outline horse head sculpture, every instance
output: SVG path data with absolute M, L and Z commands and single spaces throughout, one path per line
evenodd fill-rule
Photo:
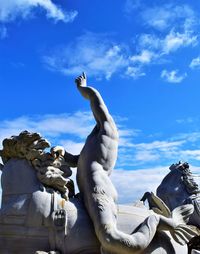
M 179 163 L 173 164 L 169 167 L 170 171 L 164 178 L 160 184 L 157 189 L 157 196 L 161 198 L 169 208 L 171 211 L 175 208 L 181 205 L 188 204 L 194 204 L 194 212 L 189 219 L 189 223 L 198 227 L 200 227 L 200 190 L 197 183 L 195 181 L 192 173 L 189 168 L 189 164 L 186 162 L 177 162 Z
M 156 197 L 153 193 L 147 192 L 144 194 L 141 200 L 142 201 L 148 200 L 149 208 L 155 211 L 159 211 L 159 206 L 162 202 L 162 206 L 166 206 L 166 210 L 168 213 L 177 207 L 181 206 L 179 205 L 192 204 L 194 207 L 194 211 L 188 220 L 188 224 L 196 226 L 198 229 L 200 226 L 200 190 L 198 184 L 194 181 L 194 176 L 190 170 L 188 162 L 183 162 L 179 161 L 177 164 L 173 164 L 169 167 L 170 171 L 164 178 L 161 183 L 158 187 L 156 192 L 157 196 Z M 196 235 L 188 244 L 189 253 L 199 253 L 200 247 L 200 237 Z

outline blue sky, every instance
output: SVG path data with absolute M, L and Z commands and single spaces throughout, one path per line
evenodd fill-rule
M 155 189 L 164 175 L 168 172 L 167 167 L 181 159 L 189 162 L 193 170 L 198 173 L 200 162 L 200 118 L 199 114 L 200 102 L 199 98 L 200 94 L 199 80 L 200 72 L 200 1 L 169 1 L 155 0 L 149 1 L 135 0 L 117 1 L 43 0 L 12 0 L 6 1 L 0 0 L 0 76 L 1 98 L 0 131 L 0 141 L 9 136 L 18 134 L 22 130 L 38 131 L 54 145 L 63 145 L 69 152 L 78 153 L 83 145 L 86 137 L 94 125 L 88 102 L 83 99 L 76 89 L 74 82 L 75 77 L 85 70 L 88 76 L 88 82 L 99 90 L 116 122 L 120 133 L 119 156 L 112 178 L 118 190 L 120 202 L 131 202 L 140 197 L 145 190 Z

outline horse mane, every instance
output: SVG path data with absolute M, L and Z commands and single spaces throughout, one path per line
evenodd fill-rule
M 68 199 L 68 193 L 72 188 L 72 181 L 68 177 L 72 175 L 71 169 L 67 166 L 63 157 L 59 155 L 56 159 L 50 153 L 45 151 L 45 149 L 50 147 L 50 143 L 46 139 L 42 138 L 39 133 L 31 133 L 27 131 L 23 131 L 17 136 L 12 136 L 3 140 L 3 148 L 0 152 L 0 155 L 4 164 L 6 164 L 10 159 L 15 158 L 22 159 L 26 159 L 36 171 L 37 178 L 43 185 L 54 189 L 58 191 L 62 194 L 64 198 Z
M 195 194 L 200 193 L 200 190 L 198 185 L 194 179 L 193 175 L 192 175 L 191 171 L 187 172 L 184 172 L 183 175 L 183 179 L 182 177 L 183 183 L 184 183 L 189 194 Z
M 200 193 L 200 190 L 198 185 L 194 179 L 192 172 L 190 171 L 189 164 L 187 162 L 183 162 L 179 161 L 178 163 L 174 164 L 171 165 L 169 169 L 171 170 L 176 169 L 180 171 L 181 171 L 182 175 L 182 180 L 185 186 L 188 193 L 191 194 L 195 194 Z

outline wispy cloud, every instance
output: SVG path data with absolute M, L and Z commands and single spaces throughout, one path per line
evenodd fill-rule
M 108 79 L 116 72 L 121 71 L 128 64 L 126 55 L 122 46 L 116 43 L 111 40 L 107 39 L 105 35 L 96 34 L 92 33 L 87 33 L 75 39 L 76 41 L 63 47 L 62 46 L 62 50 L 58 49 L 53 53 L 49 56 L 45 56 L 43 59 L 45 64 L 52 70 L 59 71 L 66 75 L 76 75 L 84 70 L 92 76 L 96 76 L 98 78 L 104 77 Z
M 137 137 L 139 135 L 140 131 L 141 130 L 135 129 L 129 129 L 121 124 L 120 120 L 118 120 L 117 123 L 119 135 L 119 147 L 127 148 L 128 147 L 133 147 L 133 143 L 132 142 L 133 138 Z
M 159 159 L 160 159 L 160 153 L 157 153 L 156 150 L 140 150 L 138 148 L 133 157 L 133 158 L 136 163 L 141 162 L 141 160 L 144 164 L 144 162 L 148 163 L 147 162 L 155 161 Z
M 0 143 L 4 139 L 13 135 L 18 135 L 22 131 L 27 130 L 33 132 L 37 132 L 41 133 L 44 137 L 49 139 L 49 141 L 54 143 L 57 142 L 67 148 L 70 152 L 74 153 L 74 152 L 78 153 L 82 148 L 86 138 L 95 126 L 94 118 L 91 112 L 83 112 L 79 111 L 72 114 L 45 115 L 29 116 L 23 116 L 15 119 L 5 120 L 0 122 Z M 138 135 L 139 131 L 134 129 L 128 129 L 124 124 L 124 119 L 120 117 L 116 116 L 115 118 L 117 123 L 120 137 L 119 145 L 122 147 L 125 145 L 127 146 L 130 139 L 130 144 L 132 138 Z
M 196 122 L 200 120 L 199 119 L 198 117 L 185 117 L 187 118 L 178 119 L 175 121 L 179 124 L 191 124 Z
M 1 26 L 0 24 L 0 39 L 5 39 L 7 36 L 7 28 L 5 26 Z
M 141 0 L 126 0 L 124 7 L 124 11 L 126 14 L 130 14 L 141 6 Z
M 140 200 L 145 192 L 148 191 L 152 191 L 155 193 L 157 188 L 160 184 L 163 179 L 169 172 L 169 166 L 171 165 L 162 164 L 164 165 L 159 165 L 156 167 L 148 167 L 144 169 L 132 170 L 117 169 L 112 172 L 111 178 L 118 192 L 118 203 L 127 203 L 132 204 L 135 202 Z M 200 169 L 199 167 L 196 167 L 190 164 L 190 168 L 193 173 L 198 173 Z M 200 177 L 194 179 L 200 185 Z
M 192 131 L 184 133 L 176 133 L 176 135 L 172 136 L 165 137 L 161 135 L 158 140 L 155 135 L 145 135 L 141 129 L 136 136 L 127 136 L 124 141 L 119 147 L 119 154 L 118 158 L 117 167 L 132 169 L 137 169 L 141 167 L 147 167 L 147 165 L 154 167 L 158 166 L 158 163 L 164 165 L 173 163 L 180 160 L 187 161 L 194 164 L 199 164 L 200 158 L 200 151 L 199 147 L 200 137 L 200 132 L 196 131 Z M 192 123 L 196 122 L 195 126 L 200 124 L 198 118 L 194 118 L 185 119 L 185 121 L 182 120 L 180 123 L 187 126 Z M 144 142 L 140 142 L 140 140 L 147 140 Z M 148 138 L 152 141 L 147 142 Z
M 184 31 L 189 30 L 194 27 L 197 23 L 197 18 L 195 13 L 192 8 L 188 5 L 182 4 L 184 5 L 178 5 L 175 3 L 167 3 L 167 4 L 156 6 L 150 7 L 146 7 L 142 13 L 141 14 L 142 18 L 146 25 L 147 25 L 156 29 L 160 31 L 169 30 L 171 30 L 171 27 L 175 27 L 173 28 L 178 30 L 182 29 Z
M 162 151 L 166 151 L 167 150 L 176 148 L 184 143 L 184 141 L 171 141 L 173 142 L 165 141 L 154 141 L 150 143 L 143 143 L 137 144 L 134 146 L 138 149 L 142 150 L 146 149 L 144 150 L 154 150 L 158 149 Z
M 199 27 L 198 16 L 195 12 L 189 5 L 165 4 L 151 7 L 151 3 L 142 4 L 143 8 L 139 8 L 139 14 L 143 30 L 148 31 L 145 33 L 141 33 L 136 36 L 135 42 L 136 52 L 132 52 L 130 56 L 130 69 L 132 68 L 140 71 L 140 73 L 145 73 L 144 69 L 146 65 L 158 64 L 162 64 L 170 60 L 170 57 L 175 54 L 178 50 L 182 50 L 187 47 L 195 47 L 198 43 L 199 35 L 197 27 Z M 168 72 L 164 71 L 163 74 L 166 79 L 170 82 L 178 83 L 182 81 L 187 75 L 178 75 L 177 71 Z M 133 16 L 136 12 L 135 8 L 129 9 Z M 136 7 L 132 0 L 126 2 L 131 6 L 131 4 Z M 132 75 L 130 71 L 126 73 Z M 136 5 L 141 7 L 141 2 L 140 5 Z
M 192 144 L 193 148 L 195 145 L 196 142 L 198 147 L 199 146 L 198 143 L 200 139 L 200 132 L 198 131 L 193 131 L 195 132 L 181 133 L 177 134 L 176 136 L 171 138 L 172 141 L 180 140 L 184 140 Z M 182 124 L 188 124 L 187 120 L 186 122 L 182 122 Z
M 148 191 L 152 191 L 155 193 L 156 189 L 161 182 L 165 175 L 169 172 L 166 166 L 157 166 L 159 167 L 134 170 L 129 170 L 119 169 L 113 170 L 111 177 L 111 179 L 113 182 L 118 192 L 118 202 L 121 203 L 130 203 L 130 204 L 140 200 L 145 192 Z
M 94 125 L 94 121 L 92 115 L 88 112 L 77 112 L 73 114 L 48 115 L 38 116 L 33 116 L 29 117 L 27 116 L 23 116 L 15 119 L 0 121 L 0 140 L 2 141 L 3 139 L 12 135 L 18 135 L 20 131 L 27 130 L 33 132 L 39 132 L 45 137 L 49 139 L 53 142 L 59 142 L 69 144 L 70 140 L 76 140 L 78 144 L 78 142 L 83 142 L 92 129 Z
M 152 59 L 153 60 L 159 60 L 167 55 L 168 55 L 175 52 L 179 49 L 186 47 L 191 46 L 193 47 L 197 45 L 198 41 L 198 36 L 194 29 L 179 28 L 172 27 L 170 31 L 164 32 L 160 33 L 162 34 L 157 34 L 156 32 L 144 34 L 142 34 L 138 37 L 137 44 L 139 54 L 131 57 L 131 59 L 136 60 L 142 60 L 141 63 L 150 63 Z M 140 56 L 139 58 L 137 57 Z
M 196 58 L 192 59 L 192 60 L 189 66 L 191 69 L 200 69 L 200 57 L 199 56 Z
M 128 141 L 128 145 L 124 144 L 122 148 L 120 147 L 119 151 L 118 164 L 121 168 L 122 167 L 128 166 L 129 168 L 133 167 L 133 168 L 137 167 L 141 165 L 145 165 L 148 163 L 152 163 L 152 165 L 157 165 L 158 160 L 159 161 L 165 164 L 165 161 L 174 161 L 179 160 L 186 157 L 179 157 L 179 155 L 181 150 L 184 150 L 182 146 L 184 145 L 186 141 L 185 140 L 181 138 L 177 140 L 155 140 L 151 142 L 139 143 L 134 142 L 134 138 L 132 138 L 132 139 Z
M 148 50 L 143 50 L 139 53 L 141 54 L 131 56 L 130 58 L 131 62 L 136 63 L 146 64 L 150 63 L 154 55 L 153 52 L 152 52 Z
M 162 42 L 163 43 L 163 47 L 162 49 L 163 53 L 168 54 L 171 52 L 175 51 L 182 47 L 193 46 L 195 46 L 197 43 L 197 35 L 192 34 L 190 31 L 179 32 L 173 30 L 172 29 L 168 35 L 167 33 L 167 35 Z
M 76 11 L 67 12 L 63 10 L 58 6 L 51 1 L 53 0 L 10 0 L 8 1 L 0 1 L 0 22 L 4 22 L 5 23 L 13 21 L 18 18 L 26 19 L 32 15 L 33 15 L 36 8 L 44 10 L 46 13 L 46 17 L 49 18 L 56 20 L 54 21 L 72 22 L 77 15 Z
M 197 42 L 197 36 L 195 35 L 192 36 L 189 32 L 180 33 L 172 29 L 170 32 L 163 36 L 163 35 L 159 36 L 153 33 L 151 34 L 143 34 L 139 36 L 138 41 L 138 51 L 139 51 L 138 55 L 132 55 L 131 59 L 139 61 L 140 59 L 140 63 L 146 64 L 148 63 L 152 63 L 152 60 L 159 62 L 162 58 L 176 51 L 181 48 L 189 46 L 196 46 Z
M 170 71 L 166 70 L 163 70 L 161 74 L 161 78 L 162 78 L 166 81 L 170 83 L 181 83 L 187 76 L 187 74 L 186 73 L 182 74 L 180 74 L 179 75 L 178 70 L 174 70 Z
M 186 157 L 190 159 L 192 158 L 193 160 L 194 158 L 199 161 L 200 159 L 200 150 L 198 149 L 199 150 L 194 149 L 196 150 L 190 150 L 192 149 L 188 150 L 181 151 L 181 155 L 182 157 Z
M 148 165 L 154 166 L 158 166 L 158 162 L 162 164 L 171 163 L 175 162 L 181 159 L 196 162 L 200 162 L 200 152 L 199 148 L 200 132 L 180 133 L 173 137 L 163 138 L 158 140 L 151 137 L 152 142 L 140 142 L 140 140 L 146 140 L 147 138 L 141 130 L 127 128 L 127 122 L 119 117 L 115 117 L 120 135 L 119 144 L 119 151 L 117 163 L 117 168 L 122 167 L 132 169 L 134 169 Z M 15 119 L 5 120 L 0 122 L 0 142 L 2 142 L 4 138 L 10 137 L 12 135 L 18 135 L 22 130 L 27 130 L 40 133 L 52 143 L 52 145 L 63 145 L 69 152 L 77 154 L 80 152 L 85 142 L 86 138 L 92 130 L 95 124 L 92 114 L 89 112 L 76 112 L 73 114 L 47 115 L 39 116 L 23 116 Z
M 75 154 L 80 154 L 81 151 L 84 145 L 84 142 L 78 142 L 78 141 L 76 142 L 72 140 L 60 140 L 59 144 L 63 146 L 68 151 L 70 151 L 70 153 Z
M 138 1 L 126 0 L 125 12 L 133 15 L 137 11 L 142 20 L 141 25 L 141 31 L 148 31 L 140 33 L 135 36 L 134 45 L 129 42 L 120 43 L 114 40 L 107 34 L 97 34 L 88 32 L 77 38 L 72 42 L 64 46 L 59 46 L 43 57 L 43 61 L 50 70 L 58 71 L 66 75 L 76 75 L 84 70 L 98 79 L 104 78 L 109 79 L 115 74 L 125 77 L 129 77 L 135 79 L 140 78 L 147 75 L 145 67 L 154 64 L 162 64 L 170 60 L 170 56 L 174 54 L 179 50 L 189 47 L 195 47 L 198 43 L 198 18 L 196 12 L 186 5 L 167 4 L 151 7 Z M 183 75 L 178 77 L 176 72 L 172 71 L 169 77 L 170 82 L 179 83 L 187 76 Z
M 142 70 L 141 66 L 133 67 L 135 66 L 128 66 L 126 71 L 125 74 L 126 76 L 136 79 L 140 77 L 144 76 L 147 74 Z

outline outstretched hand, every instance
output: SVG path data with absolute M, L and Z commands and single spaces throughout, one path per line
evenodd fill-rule
M 52 147 L 50 151 L 52 156 L 55 158 L 58 158 L 60 156 L 64 157 L 65 151 L 65 149 L 61 146 L 54 146 L 56 147 Z
M 81 86 L 82 87 L 86 87 L 87 85 L 86 73 L 85 75 L 84 71 L 81 76 L 78 76 L 75 80 L 75 82 L 79 88 Z

